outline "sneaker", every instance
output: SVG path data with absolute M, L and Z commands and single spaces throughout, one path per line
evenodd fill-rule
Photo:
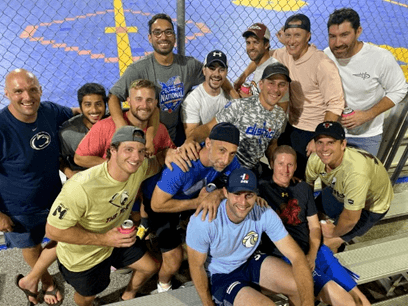
M 170 286 L 167 288 L 163 288 L 158 281 L 157 285 L 157 289 L 151 292 L 151 294 L 161 293 L 166 292 L 172 290 L 172 285 L 170 281 Z

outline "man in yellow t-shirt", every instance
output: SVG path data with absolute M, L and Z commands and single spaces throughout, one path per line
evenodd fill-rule
M 131 126 L 124 126 L 114 134 L 108 153 L 108 161 L 104 163 L 77 174 L 67 182 L 51 208 L 47 221 L 46 231 L 49 238 L 58 241 L 57 250 L 59 268 L 66 281 L 76 289 L 74 300 L 79 305 L 91 305 L 96 295 L 104 290 L 109 284 L 110 266 L 118 268 L 128 267 L 135 270 L 129 283 L 121 298 L 125 300 L 134 298 L 137 291 L 147 279 L 157 272 L 157 266 L 141 241 L 136 241 L 136 231 L 126 234 L 120 232 L 119 228 L 124 221 L 128 219 L 139 187 L 143 180 L 159 172 L 165 153 L 160 153 L 153 158 L 145 159 L 145 142 L 144 133 L 141 129 Z
M 318 125 L 315 131 L 314 138 L 316 145 L 316 152 L 311 155 L 308 161 L 306 171 L 306 181 L 311 185 L 318 177 L 322 179 L 323 186 L 329 186 L 323 189 L 322 196 L 322 211 L 334 219 L 335 223 L 327 222 L 321 225 L 325 243 L 335 252 L 341 244 L 365 233 L 388 212 L 393 195 L 393 189 L 387 171 L 378 159 L 366 151 L 346 146 L 345 133 L 340 123 L 327 121 Z

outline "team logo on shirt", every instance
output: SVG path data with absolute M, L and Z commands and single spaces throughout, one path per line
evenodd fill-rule
M 242 242 L 245 247 L 250 248 L 255 246 L 259 238 L 259 236 L 256 232 L 252 231 L 250 231 L 244 238 Z
M 178 108 L 182 101 L 184 97 L 184 85 L 179 75 L 172 77 L 165 83 L 158 81 L 162 88 L 159 95 L 159 102 L 161 110 L 170 113 L 174 112 Z
M 278 214 L 284 224 L 295 225 L 297 225 L 301 223 L 301 221 L 299 217 L 301 212 L 301 208 L 300 207 L 297 199 L 289 199 L 286 204 L 285 202 L 281 204 L 280 205 L 278 210 L 277 211 Z
M 129 195 L 127 191 L 126 190 L 121 193 L 115 193 L 109 201 L 109 203 L 118 208 L 118 211 L 112 216 L 108 218 L 107 217 L 106 223 L 110 222 L 115 219 L 120 215 L 127 211 L 131 202 L 132 201 L 128 201 L 129 197 Z
M 51 137 L 49 133 L 43 131 L 36 134 L 31 138 L 30 143 L 31 148 L 35 150 L 42 150 L 46 148 L 51 142 Z
M 56 208 L 52 214 L 52 216 L 56 216 L 58 213 L 58 219 L 62 220 L 66 214 L 68 210 L 68 208 L 66 208 L 62 203 L 60 204 L 59 204 L 57 208 Z
M 270 128 L 266 128 L 266 122 L 264 122 L 262 127 L 257 126 L 256 122 L 254 125 L 255 126 L 250 126 L 246 129 L 245 133 L 248 135 L 259 136 L 264 137 L 270 139 L 272 139 L 275 134 L 275 130 L 273 130 Z
M 359 77 L 363 79 L 363 80 L 371 78 L 370 77 L 370 75 L 366 72 L 360 72 L 362 73 L 354 74 L 352 75 L 358 77 Z

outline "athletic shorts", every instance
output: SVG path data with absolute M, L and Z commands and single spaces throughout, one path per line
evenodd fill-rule
M 67 269 L 58 261 L 58 265 L 61 273 L 66 281 L 82 296 L 94 296 L 106 289 L 110 282 L 111 265 L 117 269 L 129 266 L 143 257 L 146 252 L 146 248 L 144 242 L 138 241 L 133 246 L 126 248 L 114 248 L 111 256 L 95 266 L 85 271 L 79 272 L 72 272 Z
M 213 299 L 217 305 L 233 305 L 236 296 L 243 287 L 251 287 L 258 290 L 260 289 L 259 285 L 261 266 L 263 262 L 268 255 L 256 252 L 247 262 L 230 273 L 226 274 L 216 274 L 212 275 L 210 280 L 211 284 L 211 291 Z
M 50 210 L 46 209 L 41 212 L 35 213 L 28 215 L 21 215 L 9 216 L 14 223 L 13 232 L 4 232 L 5 241 L 7 248 L 29 248 L 41 244 L 45 235 L 45 228 L 49 211 Z

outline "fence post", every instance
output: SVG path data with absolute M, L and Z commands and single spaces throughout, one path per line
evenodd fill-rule
M 185 0 L 177 0 L 177 46 L 178 54 L 183 55 L 185 55 Z

